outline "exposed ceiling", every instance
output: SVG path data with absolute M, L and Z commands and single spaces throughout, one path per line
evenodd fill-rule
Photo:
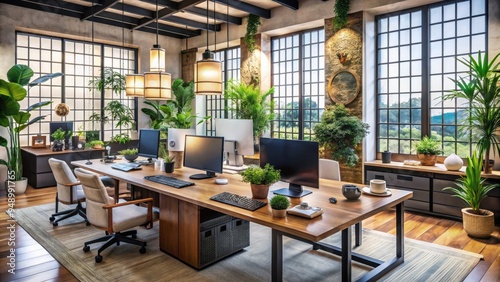
M 267 19 L 271 17 L 271 9 L 282 6 L 295 10 L 299 9 L 299 0 L 211 0 L 207 1 L 193 0 L 0 0 L 0 2 L 17 6 L 78 18 L 84 21 L 92 21 L 133 30 L 138 30 L 156 34 L 156 9 L 158 4 L 158 34 L 176 38 L 188 38 L 200 35 L 202 30 L 220 31 L 222 23 L 241 25 L 244 17 L 253 14 Z

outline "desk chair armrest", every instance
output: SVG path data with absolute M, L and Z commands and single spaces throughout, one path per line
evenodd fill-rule
M 106 209 L 111 209 L 111 210 L 116 207 L 142 203 L 147 203 L 147 215 L 146 228 L 150 230 L 153 226 L 152 206 L 153 202 L 153 198 L 144 198 L 146 199 L 141 199 L 125 202 L 113 204 L 106 205 L 101 208 Z M 108 231 L 109 233 L 113 233 L 112 227 L 113 225 L 113 214 L 112 212 L 108 212 Z
M 78 181 L 73 183 L 62 184 L 62 185 L 70 187 L 72 187 L 77 186 L 82 184 Z

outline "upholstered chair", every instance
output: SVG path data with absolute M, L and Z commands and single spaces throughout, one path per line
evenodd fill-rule
M 146 243 L 135 239 L 137 235 L 137 230 L 128 230 L 134 227 L 139 226 L 153 227 L 153 219 L 158 216 L 152 212 L 153 199 L 151 198 L 136 200 L 125 202 L 114 203 L 114 199 L 109 196 L 102 182 L 97 174 L 80 168 L 76 168 L 75 173 L 82 185 L 86 197 L 87 215 L 88 221 L 96 228 L 106 231 L 106 236 L 101 237 L 84 243 L 83 251 L 86 252 L 90 251 L 90 244 L 101 242 L 105 242 L 98 250 L 97 256 L 95 256 L 95 263 L 101 262 L 103 258 L 100 254 L 107 248 L 114 244 L 118 245 L 123 242 L 141 246 L 139 251 L 141 254 L 146 252 Z M 147 204 L 147 207 L 139 206 L 136 204 Z
M 341 181 L 340 171 L 339 167 L 339 163 L 337 161 L 328 159 L 319 159 L 319 178 Z

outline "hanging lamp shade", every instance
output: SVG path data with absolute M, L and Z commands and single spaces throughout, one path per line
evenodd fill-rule
M 165 56 L 165 49 L 161 48 L 161 46 L 157 44 L 155 44 L 150 50 L 150 71 L 153 72 L 164 72 L 165 70 L 165 63 L 166 65 Z
M 169 73 L 161 72 L 144 72 L 144 95 L 145 99 L 152 100 L 168 100 L 172 99 L 171 82 L 171 76 Z
M 194 83 L 194 92 L 199 95 L 222 95 L 222 63 L 214 59 L 215 56 L 214 53 L 207 49 L 203 54 L 203 60 L 196 62 L 195 66 Z
M 126 77 L 126 96 L 133 97 L 143 97 L 144 95 L 144 76 L 141 74 L 127 74 Z

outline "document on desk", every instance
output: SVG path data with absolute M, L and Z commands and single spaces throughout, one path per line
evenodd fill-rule
M 303 208 L 299 205 L 297 205 L 287 211 L 287 213 L 307 218 L 313 218 L 323 214 L 323 209 L 318 207 L 311 207 Z

